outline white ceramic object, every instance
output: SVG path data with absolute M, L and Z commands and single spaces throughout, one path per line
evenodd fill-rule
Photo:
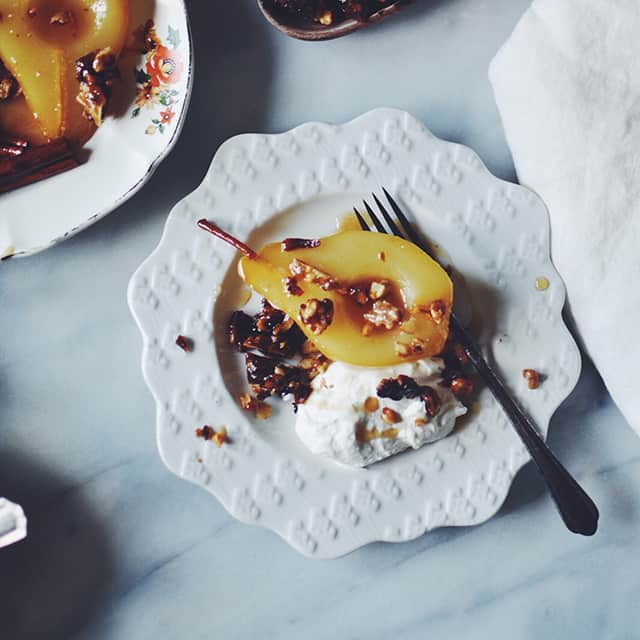
M 22 508 L 18 505 L 0 497 L 0 548 L 8 546 L 17 542 L 25 538 L 27 534 L 27 521 Z
M 134 31 L 149 19 L 153 19 L 161 45 L 158 50 L 144 55 L 133 51 L 123 55 L 120 65 L 122 79 L 114 93 L 111 110 L 115 115 L 108 118 L 83 149 L 89 159 L 78 168 L 0 196 L 0 259 L 31 254 L 47 248 L 84 229 L 128 200 L 146 183 L 162 160 L 173 147 L 179 135 L 188 106 L 192 76 L 192 53 L 188 19 L 183 0 L 144 0 L 131 3 L 130 38 L 132 43 Z M 145 97 L 145 83 L 150 88 Z
M 365 469 L 346 468 L 308 453 L 295 436 L 291 408 L 279 405 L 270 421 L 256 421 L 238 406 L 236 398 L 245 387 L 241 358 L 228 347 L 224 331 L 231 310 L 241 305 L 242 295 L 233 250 L 195 226 L 199 217 L 208 217 L 253 245 L 288 236 L 317 237 L 335 230 L 335 219 L 385 185 L 428 235 L 447 251 L 459 274 L 456 290 L 461 313 L 473 309 L 472 327 L 521 403 L 545 435 L 553 412 L 575 386 L 581 366 L 579 350 L 561 318 L 565 289 L 550 260 L 548 216 L 544 204 L 531 190 L 494 178 L 471 149 L 437 139 L 416 118 L 399 110 L 377 109 L 341 126 L 310 123 L 280 135 L 240 135 L 221 145 L 202 184 L 172 210 L 159 245 L 132 277 L 127 295 L 143 337 L 142 371 L 157 403 L 157 437 L 162 458 L 172 471 L 212 492 L 237 519 L 272 528 L 302 553 L 317 557 L 336 557 L 374 540 L 405 541 L 437 527 L 479 524 L 495 514 L 506 496 L 515 473 L 530 458 L 491 395 L 484 389 L 470 417 L 448 438 Z M 232 442 L 220 448 L 195 436 L 194 429 L 203 424 L 227 426 Z M 529 391 L 520 371 L 533 367 L 547 376 L 540 389 Z M 195 351 L 185 354 L 173 343 L 180 332 L 195 340 Z M 535 288 L 539 276 L 549 280 L 546 291 Z

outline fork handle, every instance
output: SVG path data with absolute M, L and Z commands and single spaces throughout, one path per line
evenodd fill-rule
M 485 360 L 479 347 L 471 335 L 452 316 L 450 324 L 469 359 L 504 410 L 531 456 L 547 485 L 564 522 L 570 531 L 589 536 L 596 533 L 599 515 L 596 505 L 567 470 L 554 455 L 526 415 L 516 403 L 500 378 Z

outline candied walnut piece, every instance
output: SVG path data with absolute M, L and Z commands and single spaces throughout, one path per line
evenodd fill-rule
M 299 296 L 304 293 L 303 289 L 299 286 L 298 281 L 292 276 L 283 278 L 283 284 L 285 291 L 288 295 L 295 296 Z
M 436 391 L 432 387 L 425 385 L 420 388 L 421 394 L 420 394 L 425 406 L 426 413 L 431 417 L 435 417 L 438 413 L 441 407 L 441 400 Z
M 400 414 L 392 409 L 388 407 L 384 407 L 381 412 L 382 419 L 385 423 L 390 424 L 395 424 L 401 422 L 402 418 Z
M 468 378 L 459 375 L 454 377 L 450 382 L 449 385 L 452 392 L 458 399 L 464 399 L 468 398 L 472 395 L 474 388 L 473 382 Z
M 290 317 L 283 312 L 271 306 L 267 301 L 263 299 L 261 310 L 253 317 L 241 311 L 235 311 L 230 318 L 228 329 L 229 340 L 241 352 L 256 350 L 266 355 L 288 358 L 294 356 L 301 348 L 306 339 L 305 335 Z
M 212 439 L 216 433 L 214 429 L 208 425 L 204 425 L 204 426 L 200 428 L 196 428 L 195 431 L 196 436 L 205 440 L 208 441 Z
M 289 265 L 289 270 L 291 275 L 296 278 L 319 285 L 325 291 L 333 290 L 339 288 L 340 284 L 328 274 L 313 266 L 295 257 Z
M 317 352 L 304 358 L 299 362 L 298 366 L 307 371 L 311 380 L 321 373 L 325 372 L 330 364 L 330 360 L 320 353 Z
M 245 392 L 239 396 L 239 401 L 242 408 L 248 411 L 253 411 L 256 417 L 263 420 L 269 418 L 272 412 L 272 407 L 268 404 L 256 398 Z
M 18 82 L 0 60 L 0 102 L 13 97 L 20 93 L 20 88 Z
M 384 281 L 379 282 L 374 280 L 370 285 L 368 295 L 371 300 L 378 300 L 385 297 L 388 292 L 388 283 Z
M 398 401 L 404 398 L 412 399 L 421 395 L 420 387 L 415 380 L 409 376 L 402 374 L 394 378 L 385 378 L 381 380 L 377 387 L 376 392 L 379 397 Z
M 285 365 L 277 360 L 250 353 L 245 354 L 247 378 L 253 392 L 260 401 L 270 396 L 284 396 L 291 394 L 296 405 L 305 402 L 311 391 L 310 378 L 309 373 L 300 367 Z
M 243 351 L 243 343 L 251 334 L 253 330 L 253 319 L 246 313 L 238 310 L 233 312 L 229 321 L 228 330 L 228 335 L 230 343 L 234 345 L 239 351 Z
M 80 84 L 79 92 L 76 98 L 83 108 L 85 117 L 94 122 L 97 127 L 101 125 L 107 103 L 110 96 L 113 80 L 119 76 L 116 57 L 111 48 L 107 47 L 98 51 L 90 52 L 76 61 L 76 77 Z
M 51 17 L 49 22 L 52 25 L 62 26 L 71 23 L 74 19 L 73 13 L 69 10 L 62 10 L 54 13 Z M 31 17 L 32 15 L 30 12 L 29 14 Z
M 193 351 L 194 344 L 192 339 L 187 337 L 183 335 L 178 335 L 175 341 L 176 345 L 185 352 L 189 352 Z
M 373 305 L 371 311 L 363 314 L 364 319 L 375 327 L 383 327 L 388 330 L 392 329 L 400 322 L 401 316 L 400 309 L 386 300 L 376 300 Z
M 305 303 L 301 303 L 299 312 L 301 321 L 308 327 L 310 331 L 316 335 L 323 333 L 331 324 L 333 319 L 333 302 L 327 298 L 320 300 L 312 298 Z
M 440 324 L 444 317 L 446 311 L 446 307 L 445 303 L 441 300 L 434 300 L 429 307 L 429 313 L 436 324 Z
M 425 349 L 425 340 L 416 337 L 407 342 L 399 340 L 394 343 L 395 351 L 396 354 L 401 357 L 409 357 L 414 355 L 418 355 L 423 353 Z
M 532 369 L 524 369 L 522 372 L 523 377 L 527 380 L 528 388 L 533 390 L 538 388 L 540 383 L 540 374 L 536 370 Z
M 372 413 L 376 412 L 379 408 L 379 400 L 375 397 L 370 396 L 365 399 L 364 404 L 364 410 L 368 413 Z
M 229 442 L 229 440 L 226 428 L 227 427 L 221 426 L 218 431 L 214 433 L 213 438 L 214 443 L 216 444 L 219 449 L 222 445 Z
M 320 244 L 320 240 L 316 239 L 294 238 L 285 238 L 281 243 L 281 250 L 285 252 L 303 248 L 317 248 Z

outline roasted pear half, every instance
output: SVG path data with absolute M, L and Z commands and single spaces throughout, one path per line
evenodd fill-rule
M 75 73 L 75 61 L 86 54 L 108 48 L 117 56 L 123 47 L 128 27 L 128 0 L 0 0 L 0 58 L 19 83 L 28 106 L 46 138 L 53 139 L 63 136 L 80 144 L 93 133 L 93 126 L 83 117 L 82 110 L 76 99 L 79 88 Z
M 448 334 L 449 321 L 453 300 L 453 285 L 447 273 L 432 259 L 412 242 L 390 235 L 360 231 L 347 231 L 312 241 L 292 239 L 266 245 L 256 253 L 236 240 L 234 245 L 244 254 L 239 263 L 239 273 L 248 286 L 294 319 L 323 354 L 331 359 L 362 366 L 384 366 L 439 354 L 443 350 Z M 229 241 L 228 235 L 206 221 L 200 221 L 200 226 Z

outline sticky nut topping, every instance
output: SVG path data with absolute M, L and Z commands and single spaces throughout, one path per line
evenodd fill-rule
M 248 411 L 252 411 L 257 418 L 263 420 L 271 416 L 272 411 L 272 407 L 268 404 L 245 392 L 239 396 L 239 401 L 242 408 Z
M 283 278 L 283 283 L 284 289 L 287 294 L 291 296 L 299 296 L 304 293 L 303 289 L 299 286 L 298 281 L 292 275 L 287 277 Z
M 320 246 L 320 240 L 316 239 L 294 238 L 285 238 L 281 243 L 281 250 L 286 252 L 298 249 L 312 248 L 316 248 Z
M 385 297 L 388 292 L 388 283 L 384 282 L 374 281 L 370 284 L 368 297 L 372 300 L 378 300 Z
M 424 353 L 426 344 L 422 338 L 415 337 L 410 339 L 409 341 L 397 340 L 394 344 L 395 353 L 400 357 L 410 357 Z
M 69 10 L 62 10 L 54 13 L 51 17 L 49 21 L 51 25 L 63 26 L 71 23 L 74 19 L 73 13 Z
M 328 274 L 313 266 L 295 257 L 289 265 L 289 271 L 292 276 L 297 279 L 316 284 L 326 291 L 334 290 L 339 288 L 339 283 Z
M 419 398 L 424 402 L 426 414 L 432 417 L 436 416 L 441 408 L 441 400 L 436 391 L 431 387 L 427 385 L 419 385 L 412 377 L 404 375 L 400 375 L 394 378 L 386 378 L 381 380 L 377 387 L 376 392 L 379 397 L 398 401 L 404 398 L 410 399 Z
M 429 307 L 429 312 L 432 318 L 436 324 L 440 324 L 444 317 L 446 311 L 446 307 L 445 303 L 441 300 L 434 300 Z
M 333 303 L 330 299 L 326 298 L 319 300 L 315 298 L 310 298 L 307 302 L 300 305 L 299 314 L 301 322 L 315 335 L 319 335 L 325 331 L 332 323 L 334 310 Z
M 18 95 L 21 91 L 19 84 L 0 59 L 0 102 Z
M 540 374 L 536 370 L 532 369 L 525 369 L 521 372 L 526 381 L 527 379 L 527 384 L 529 389 L 533 390 L 538 388 L 540 383 Z
M 459 399 L 467 399 L 473 394 L 474 388 L 473 382 L 469 378 L 461 376 L 455 376 L 450 382 L 449 386 L 453 394 Z
M 94 122 L 97 127 L 101 125 L 107 103 L 110 96 L 113 80 L 119 76 L 116 57 L 111 48 L 107 47 L 98 51 L 90 52 L 76 61 L 76 77 L 79 82 L 79 91 L 76 99 L 83 108 L 85 117 Z
M 383 327 L 387 330 L 391 330 L 398 325 L 401 319 L 401 313 L 400 309 L 387 300 L 382 299 L 374 302 L 370 312 L 364 313 L 363 317 L 368 323 L 374 327 Z

